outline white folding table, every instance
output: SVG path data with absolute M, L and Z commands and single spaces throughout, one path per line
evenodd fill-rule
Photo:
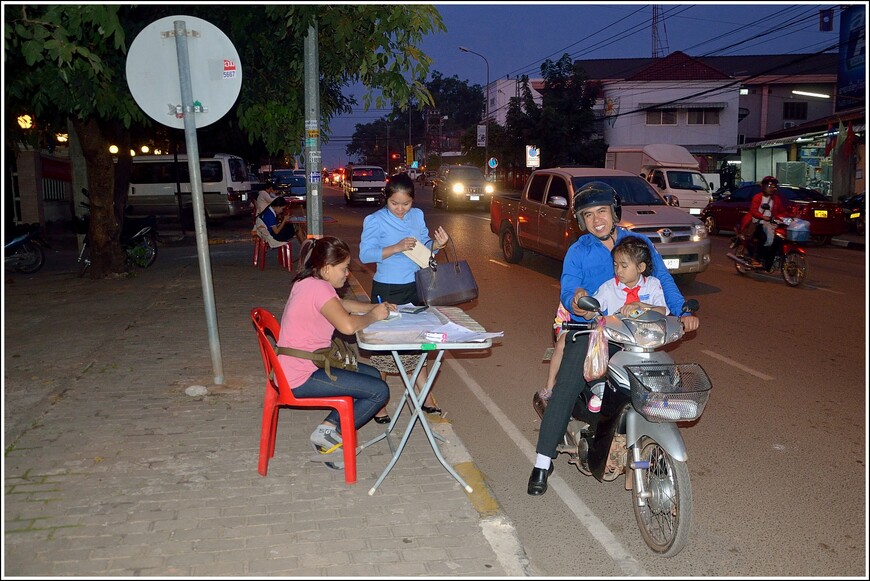
M 390 435 L 403 411 L 406 398 L 410 403 L 411 416 L 400 442 L 388 465 L 368 493 L 371 496 L 390 472 L 398 460 L 417 421 L 421 424 L 437 458 L 442 465 L 460 484 L 470 494 L 473 490 L 443 458 L 437 440 L 442 438 L 432 432 L 426 415 L 421 408 L 431 388 L 446 350 L 479 350 L 491 347 L 491 339 L 469 342 L 451 342 L 449 334 L 446 342 L 430 342 L 415 340 L 407 334 L 403 337 L 399 335 L 362 329 L 356 333 L 359 348 L 371 351 L 391 351 L 403 381 L 405 392 L 389 425 L 384 433 L 361 445 L 362 449 L 386 438 Z M 483 327 L 458 307 L 430 307 L 427 312 L 434 312 L 443 323 L 451 322 L 476 332 L 486 332 Z M 414 385 L 430 351 L 436 351 L 437 353 L 426 383 L 419 395 L 415 392 Z M 409 376 L 406 372 L 400 358 L 400 352 L 419 351 L 419 356 L 413 373 Z

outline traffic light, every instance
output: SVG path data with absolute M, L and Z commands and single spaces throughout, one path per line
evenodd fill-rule
M 394 160 L 399 158 L 399 154 L 397 153 L 392 153 L 391 155 L 391 159 L 395 159 Z

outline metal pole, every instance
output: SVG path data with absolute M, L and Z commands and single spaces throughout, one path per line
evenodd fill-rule
M 307 222 L 309 237 L 318 238 L 323 237 L 322 204 L 322 198 L 320 194 L 321 172 L 321 152 L 319 142 L 320 111 L 319 102 L 319 70 L 318 33 L 316 23 L 309 27 L 304 44 L 304 65 L 306 150 L 307 156 L 306 163 L 308 196 L 307 207 Z
M 181 94 L 181 101 L 183 108 L 184 131 L 186 144 L 195 224 L 195 233 L 209 338 L 215 385 L 223 385 L 224 379 L 211 273 L 202 189 L 195 116 L 193 109 L 193 94 L 190 70 L 186 25 L 184 20 L 175 20 L 174 27 Z
M 489 63 L 485 56 L 468 48 L 460 46 L 459 51 L 466 52 L 477 55 L 483 59 L 486 65 L 486 94 L 485 113 L 486 117 L 484 122 L 485 128 L 485 149 L 484 172 L 488 177 L 489 171 L 488 163 L 489 159 L 488 152 L 488 137 L 489 115 L 489 88 L 490 82 Z

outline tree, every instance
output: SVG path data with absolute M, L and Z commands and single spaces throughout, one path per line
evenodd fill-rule
M 446 29 L 434 6 L 368 5 L 189 5 L 183 12 L 207 20 L 225 32 L 238 50 L 245 74 L 241 94 L 231 115 L 251 143 L 259 139 L 269 152 L 301 153 L 304 117 L 303 43 L 311 25 L 317 25 L 320 48 L 321 101 L 322 127 L 327 134 L 329 120 L 337 113 L 348 112 L 352 101 L 342 96 L 340 87 L 356 82 L 382 90 L 375 103 L 432 102 L 423 84 L 432 61 L 418 47 L 425 34 Z M 100 278 L 125 271 L 116 207 L 122 207 L 127 186 L 123 175 L 132 162 L 124 153 L 119 155 L 117 167 L 108 151 L 109 142 L 129 138 L 130 127 L 152 125 L 135 103 L 125 81 L 126 49 L 144 27 L 157 19 L 177 13 L 177 7 L 162 5 L 68 5 L 4 5 L 6 20 L 4 29 L 7 115 L 34 114 L 39 122 L 62 127 L 66 118 L 70 119 L 80 140 L 88 168 L 91 209 L 92 278 Z M 372 91 L 363 96 L 366 108 L 371 104 Z M 115 191 L 122 191 L 122 200 L 116 200 Z
M 443 127 L 438 124 L 429 126 L 428 132 L 438 132 L 430 136 L 430 142 L 435 143 L 431 136 L 437 137 L 438 133 L 449 134 L 466 131 L 469 127 L 479 122 L 484 104 L 483 89 L 478 85 L 469 85 L 467 81 L 460 81 L 457 75 L 447 78 L 437 71 L 433 71 L 430 80 L 424 83 L 426 89 L 431 96 L 431 100 L 428 104 L 436 109 L 439 117 L 447 115 L 448 119 L 443 120 Z M 392 111 L 383 118 L 367 124 L 357 124 L 351 140 L 345 149 L 348 156 L 364 159 L 380 159 L 385 146 L 387 124 L 389 124 L 390 144 L 393 149 L 403 142 L 403 136 L 407 136 L 409 117 L 406 107 L 411 106 L 411 125 L 415 135 L 423 135 L 426 125 L 425 114 L 419 100 L 411 100 L 405 106 L 393 105 Z M 430 143 L 426 148 L 432 150 Z

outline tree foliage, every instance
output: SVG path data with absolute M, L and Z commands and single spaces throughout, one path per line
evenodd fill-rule
M 421 81 L 427 76 L 431 61 L 419 47 L 424 35 L 446 29 L 436 8 L 426 5 L 187 5 L 183 13 L 205 19 L 225 32 L 238 50 L 244 74 L 241 94 L 231 115 L 230 127 L 245 134 L 249 142 L 260 141 L 269 152 L 301 152 L 304 120 L 304 40 L 312 26 L 316 26 L 319 44 L 320 97 L 322 133 L 328 133 L 328 122 L 337 113 L 348 112 L 352 101 L 341 94 L 343 85 L 360 82 L 371 90 L 363 97 L 366 108 L 371 104 L 374 87 L 382 93 L 373 100 L 379 106 L 389 101 L 402 106 L 411 100 L 431 104 L 431 97 Z M 38 124 L 65 128 L 65 119 L 71 119 L 81 142 L 88 168 L 91 206 L 92 277 L 97 278 L 124 271 L 117 207 L 123 207 L 124 197 L 117 199 L 115 192 L 126 192 L 123 167 L 129 168 L 130 159 L 121 153 L 116 167 L 107 145 L 129 138 L 131 128 L 152 125 L 135 103 L 125 81 L 126 51 L 137 35 L 150 22 L 178 13 L 177 6 L 139 4 L 121 6 L 68 4 L 38 5 L 5 5 L 6 114 L 13 119 L 24 113 L 35 115 Z M 121 179 L 116 179 L 115 167 L 121 169 Z

